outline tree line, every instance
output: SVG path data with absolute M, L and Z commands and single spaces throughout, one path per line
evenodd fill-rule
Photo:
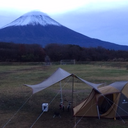
M 81 47 L 77 45 L 70 45 L 54 44 L 50 44 L 45 47 L 45 51 L 50 58 L 51 60 L 55 61 L 66 60 L 75 59 L 77 61 L 128 61 L 128 51 L 126 51 L 118 50 L 118 51 L 106 49 L 102 47 L 92 48 L 94 47 L 89 48 Z
M 47 45 L 43 48 L 41 45 L 37 44 L 22 44 L 8 43 L 0 42 L 0 61 L 3 62 L 37 62 L 52 61 L 69 60 L 74 59 L 77 61 L 128 61 L 128 51 L 126 51 L 118 50 L 118 51 L 106 49 L 101 47 L 93 48 L 94 47 L 90 48 L 81 47 L 77 45 L 73 45 L 67 44 L 68 45 L 60 44 L 49 44 Z
M 0 42 L 0 61 L 3 62 L 30 62 L 28 61 L 37 62 L 44 61 L 45 53 L 44 49 L 39 45 L 37 44 L 22 44 L 8 43 Z

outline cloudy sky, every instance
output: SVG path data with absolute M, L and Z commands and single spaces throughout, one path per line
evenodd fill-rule
M 19 0 L 21 1 L 15 0 L 0 0 L 0 27 L 2 27 L 7 24 L 24 14 L 30 11 L 37 10 L 41 11 L 47 14 L 52 18 L 61 24 L 73 30 L 93 38 L 97 38 L 102 40 L 107 41 L 118 44 L 124 45 L 128 45 L 128 0 Z

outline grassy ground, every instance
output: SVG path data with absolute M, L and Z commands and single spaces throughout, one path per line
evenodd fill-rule
M 69 72 L 75 74 L 80 77 L 88 81 L 96 83 L 103 83 L 109 84 L 116 81 L 124 80 L 128 80 L 128 75 L 127 64 L 119 64 L 115 66 L 111 65 L 111 63 L 107 64 L 103 63 L 97 64 L 93 64 L 73 65 L 53 65 L 49 66 L 37 65 L 1 65 L 0 68 L 0 128 L 7 128 L 32 128 L 30 127 L 37 128 L 73 128 L 77 122 L 76 128 L 115 128 L 128 128 L 128 119 L 119 119 L 115 121 L 112 119 L 106 119 L 88 118 L 72 117 L 72 111 L 61 111 L 61 118 L 57 117 L 53 118 L 54 112 L 59 110 L 60 96 L 59 89 L 59 84 L 57 84 L 31 96 L 32 90 L 23 84 L 36 84 L 41 82 L 45 79 L 49 77 L 58 67 L 60 67 Z M 74 95 L 74 99 L 73 106 L 77 105 L 79 103 L 84 100 L 86 96 L 90 93 L 91 89 L 90 87 L 80 82 L 79 80 L 75 79 Z M 63 89 L 63 93 L 64 105 L 67 106 L 68 102 L 72 100 L 72 85 L 71 83 L 72 79 L 67 79 L 62 82 Z M 36 121 L 37 117 L 41 114 L 42 110 L 41 105 L 46 102 L 50 104 L 48 112 L 42 114 L 40 118 Z M 21 106 L 27 101 L 23 107 Z

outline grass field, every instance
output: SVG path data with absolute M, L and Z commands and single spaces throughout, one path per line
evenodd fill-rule
M 119 120 L 108 119 L 88 118 L 72 117 L 72 111 L 67 111 L 61 112 L 61 118 L 57 117 L 53 118 L 54 112 L 59 110 L 59 106 L 60 100 L 59 84 L 54 85 L 36 94 L 32 95 L 32 90 L 23 84 L 36 84 L 41 82 L 47 78 L 59 67 L 84 79 L 91 82 L 96 83 L 102 83 L 109 84 L 116 81 L 124 80 L 128 80 L 128 76 L 127 63 L 113 63 L 115 64 L 107 63 L 92 63 L 94 64 L 64 65 L 53 65 L 49 66 L 39 65 L 28 65 L 24 64 L 12 65 L 0 65 L 0 128 L 7 128 L 73 128 L 77 122 L 76 128 L 128 128 L 128 119 L 117 119 Z M 90 87 L 75 79 L 74 94 L 73 101 L 73 107 L 79 103 L 84 100 L 86 96 L 90 93 L 91 89 Z M 71 83 L 72 79 L 67 79 L 62 81 L 63 89 L 63 95 L 64 103 L 65 107 L 68 103 L 67 101 L 72 101 L 72 85 Z M 42 114 L 39 119 L 37 119 L 42 111 L 42 103 L 46 103 L 45 102 L 50 104 L 48 112 Z

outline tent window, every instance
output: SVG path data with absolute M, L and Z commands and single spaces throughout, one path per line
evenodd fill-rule
M 104 114 L 105 113 L 109 110 L 113 103 L 113 94 L 109 94 L 107 95 L 106 95 L 99 97 L 98 102 L 99 112 L 100 114 Z

